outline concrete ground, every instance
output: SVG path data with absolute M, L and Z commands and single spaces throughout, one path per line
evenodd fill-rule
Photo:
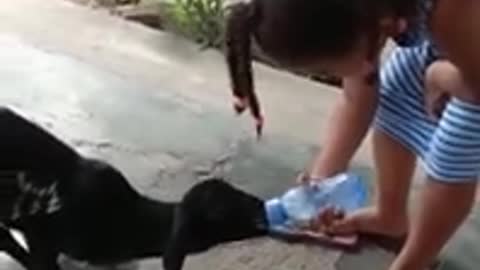
M 202 176 L 209 173 L 227 177 L 233 184 L 264 198 L 279 194 L 291 185 L 296 175 L 317 148 L 316 143 L 323 137 L 328 112 L 338 92 L 326 86 L 320 85 L 259 65 L 255 66 L 256 83 L 266 115 L 266 135 L 261 141 L 255 141 L 253 123 L 249 117 L 236 117 L 231 109 L 229 88 L 222 56 L 216 51 L 199 51 L 198 47 L 179 38 L 110 16 L 105 11 L 89 9 L 63 0 L 14 0 L 0 4 L 0 61 L 0 80 L 4 89 L 0 93 L 0 103 L 12 107 L 38 122 L 84 153 L 109 160 L 123 171 L 137 189 L 146 195 L 161 199 L 176 199 Z M 392 256 L 375 247 L 364 248 L 359 254 L 350 255 L 316 246 L 290 245 L 267 239 L 258 239 L 223 246 L 189 259 L 185 269 L 328 269 L 385 269 Z M 358 152 L 353 163 L 353 169 L 371 179 L 369 146 L 367 142 Z M 160 260 L 147 260 L 125 266 L 129 269 L 161 269 Z M 472 238 L 459 236 L 458 245 L 452 251 L 464 254 L 470 251 Z M 0 264 L 0 269 L 18 269 L 14 262 L 4 259 Z M 67 261 L 64 269 L 85 269 Z M 466 230 L 477 231 L 475 223 L 468 223 Z

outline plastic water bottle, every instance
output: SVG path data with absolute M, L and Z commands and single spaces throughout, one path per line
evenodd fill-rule
M 315 217 L 327 206 L 334 206 L 339 207 L 347 213 L 366 205 L 368 194 L 368 189 L 366 185 L 358 175 L 347 173 L 343 173 L 321 181 L 305 185 L 298 186 L 287 191 L 282 196 L 271 199 L 266 202 L 265 206 L 270 228 L 274 229 L 277 227 L 295 227 L 299 228 L 308 226 L 311 220 Z

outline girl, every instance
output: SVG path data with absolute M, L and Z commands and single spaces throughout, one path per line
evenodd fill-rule
M 305 178 L 309 181 L 324 178 L 345 170 L 372 123 L 373 129 L 373 142 L 377 189 L 374 205 L 328 224 L 327 230 L 333 233 L 371 233 L 394 237 L 407 235 L 407 241 L 389 270 L 423 270 L 431 263 L 464 220 L 472 206 L 480 168 L 480 91 L 480 80 L 476 73 L 480 66 L 480 35 L 476 33 L 480 23 L 480 2 L 475 0 L 254 0 L 249 3 L 240 3 L 233 6 L 227 20 L 226 55 L 234 94 L 237 99 L 235 107 L 239 113 L 249 107 L 257 122 L 257 128 L 260 133 L 263 119 L 253 87 L 250 50 L 251 41 L 255 41 L 264 53 L 286 68 L 330 72 L 343 77 L 344 91 L 334 111 L 324 147 L 315 159 Z M 417 157 L 422 159 L 427 176 L 417 213 L 410 221 L 407 217 L 407 197 Z M 380 51 L 389 37 L 399 44 L 382 67 L 378 68 Z

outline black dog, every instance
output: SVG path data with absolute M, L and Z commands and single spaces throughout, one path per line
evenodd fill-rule
M 136 192 L 121 173 L 110 165 L 102 161 L 83 157 L 74 150 L 40 127 L 9 109 L 3 108 L 0 112 L 0 202 L 0 251 L 5 251 L 29 270 L 58 270 L 57 257 L 61 253 L 73 258 L 93 264 L 114 264 L 148 257 L 163 256 L 165 270 L 181 270 L 186 255 L 207 250 L 218 243 L 265 235 L 267 231 L 263 201 L 240 190 L 221 180 L 212 179 L 201 183 L 191 188 L 179 203 L 162 202 L 150 199 Z M 23 233 L 29 248 L 25 249 L 14 240 L 9 229 L 17 229 Z

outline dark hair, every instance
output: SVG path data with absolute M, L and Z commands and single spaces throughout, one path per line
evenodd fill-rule
M 251 62 L 251 49 L 252 37 L 266 55 L 283 64 L 289 65 L 298 59 L 308 59 L 312 57 L 334 57 L 341 56 L 350 51 L 357 43 L 359 38 L 366 35 L 373 40 L 378 34 L 379 19 L 383 16 L 411 17 L 416 14 L 418 0 L 252 0 L 248 3 L 237 3 L 230 6 L 227 16 L 225 41 L 226 56 L 233 94 L 236 98 L 235 109 L 240 114 L 248 107 L 257 122 L 257 133 L 261 134 L 263 120 L 258 100 L 254 90 Z

